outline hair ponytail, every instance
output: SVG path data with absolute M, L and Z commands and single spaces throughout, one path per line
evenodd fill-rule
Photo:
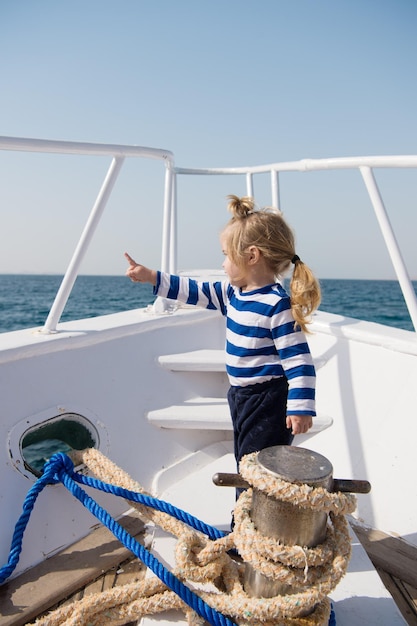
M 303 331 L 308 333 L 307 324 L 311 322 L 311 316 L 318 307 L 321 300 L 321 292 L 319 283 L 310 268 L 294 254 L 294 268 L 290 283 L 291 307 L 292 312 L 295 322 Z

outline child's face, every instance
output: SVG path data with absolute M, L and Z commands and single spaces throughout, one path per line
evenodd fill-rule
M 227 242 L 227 238 L 224 233 L 220 236 L 220 241 L 223 253 L 225 255 L 225 259 L 222 266 L 228 277 L 231 285 L 238 287 L 245 287 L 246 283 L 246 277 L 245 273 L 244 268 L 238 266 L 230 259 L 228 255 Z

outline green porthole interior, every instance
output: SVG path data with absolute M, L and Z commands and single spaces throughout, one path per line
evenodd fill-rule
M 77 414 L 64 414 L 66 415 L 50 420 L 31 429 L 24 434 L 21 440 L 21 447 L 23 460 L 26 468 L 37 476 L 41 475 L 45 463 L 52 455 L 59 452 L 68 453 L 72 450 L 80 450 L 97 446 L 97 434 L 91 424 L 89 424 L 90 428 L 85 424 L 86 420 Z

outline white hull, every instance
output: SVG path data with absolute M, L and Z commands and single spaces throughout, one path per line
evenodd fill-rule
M 223 399 L 227 388 L 225 372 L 171 371 L 158 363 L 158 356 L 205 349 L 221 351 L 224 339 L 223 317 L 211 312 L 181 309 L 170 315 L 157 315 L 142 310 L 62 324 L 57 335 L 44 335 L 31 331 L 18 331 L 1 337 L 9 346 L 1 355 L 0 371 L 3 418 L 1 425 L 4 441 L 9 443 L 1 449 L 3 516 L 1 546 L 3 561 L 7 556 L 10 530 L 18 515 L 30 482 L 23 474 L 19 443 L 22 432 L 61 413 L 74 412 L 85 416 L 95 424 L 100 434 L 100 449 L 148 489 L 152 488 L 155 472 L 216 441 L 232 438 L 231 425 L 222 418 L 207 429 L 196 411 L 196 422 L 179 424 L 168 416 L 159 429 L 155 411 L 202 398 Z M 365 524 L 402 537 L 416 545 L 415 506 L 417 486 L 411 478 L 414 445 L 417 433 L 417 421 L 410 421 L 406 433 L 401 433 L 401 418 L 413 405 L 413 381 L 417 379 L 417 347 L 413 333 L 361 322 L 323 313 L 317 313 L 309 342 L 318 365 L 317 408 L 319 420 L 330 416 L 334 423 L 321 433 L 296 437 L 295 443 L 320 452 L 332 462 L 335 477 L 366 479 L 372 483 L 372 493 L 358 496 L 358 516 Z M 51 487 L 48 494 L 42 494 L 42 511 L 36 511 L 30 531 L 37 540 L 28 542 L 20 564 L 21 569 L 38 561 L 69 541 L 85 534 L 91 524 L 88 514 L 73 515 L 73 506 L 61 487 Z M 60 523 L 51 524 L 50 519 L 55 508 L 60 512 Z

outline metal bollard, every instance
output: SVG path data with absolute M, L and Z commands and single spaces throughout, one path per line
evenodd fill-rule
M 327 513 L 301 507 L 273 498 L 254 487 L 250 516 L 256 528 L 261 535 L 271 537 L 288 546 L 314 547 L 325 541 L 327 525 Z M 329 460 L 316 452 L 304 448 L 283 445 L 263 449 L 257 455 L 256 462 L 272 477 L 296 484 L 306 484 L 316 488 L 321 487 L 331 492 L 369 493 L 371 486 L 367 480 L 332 479 L 333 468 Z M 278 595 L 292 594 L 305 590 L 269 578 L 254 569 L 251 564 L 245 563 L 244 588 L 247 594 L 253 597 L 262 597 L 269 598 Z M 213 482 L 219 486 L 232 486 L 246 489 L 251 486 L 238 474 L 230 474 L 218 473 L 213 476 Z
M 323 542 L 326 536 L 327 514 L 322 512 L 317 512 L 271 498 L 258 489 L 254 489 L 253 494 L 251 512 L 251 518 L 256 528 L 262 535 L 272 537 L 289 546 L 298 545 L 308 547 L 314 547 Z M 259 451 L 257 462 L 274 477 L 297 484 L 305 483 L 315 488 L 322 487 L 331 490 L 333 469 L 331 463 L 322 455 L 303 448 L 287 446 L 276 446 Z M 268 578 L 253 568 L 249 563 L 245 566 L 244 589 L 248 595 L 256 597 L 273 597 L 277 595 L 292 594 L 303 590 Z

